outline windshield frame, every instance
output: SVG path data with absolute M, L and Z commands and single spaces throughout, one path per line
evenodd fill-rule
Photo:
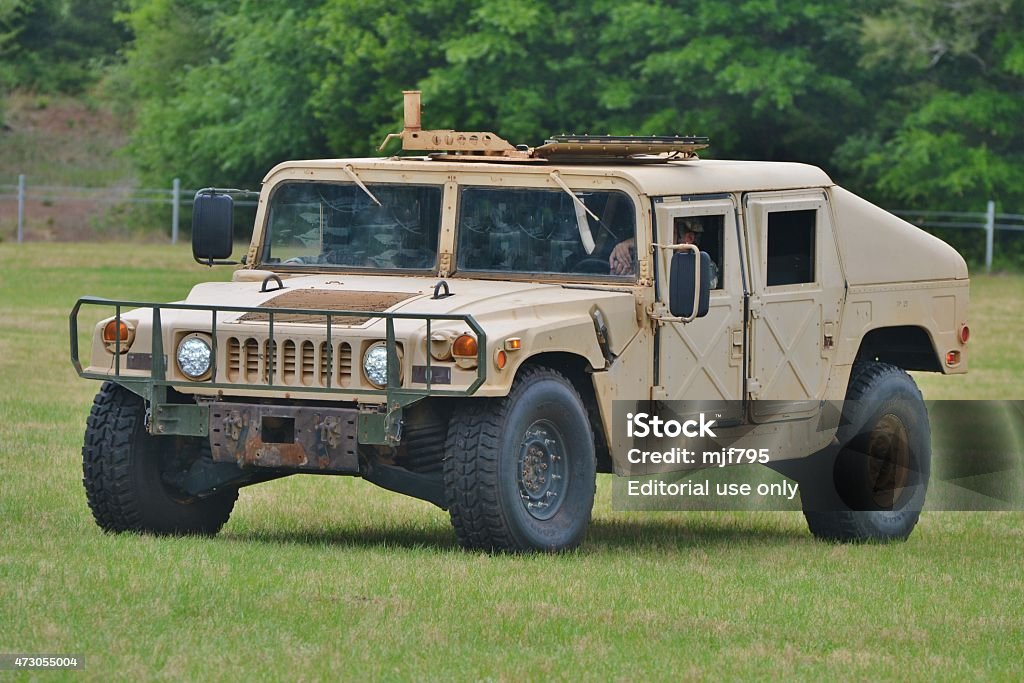
M 443 249 L 446 183 L 440 177 L 437 182 L 391 182 L 362 178 L 363 182 L 371 191 L 382 186 L 432 188 L 438 191 L 437 237 L 433 263 L 429 268 L 407 268 L 392 266 L 384 268 L 322 263 L 298 264 L 267 261 L 273 238 L 271 227 L 272 208 L 275 196 L 282 188 L 298 184 L 312 184 L 353 187 L 359 193 L 365 192 L 349 178 L 292 178 L 283 179 L 274 185 L 267 196 L 266 209 L 260 223 L 259 242 L 255 249 L 255 269 L 293 274 L 342 273 L 365 274 L 397 274 L 405 276 L 430 276 L 438 273 Z

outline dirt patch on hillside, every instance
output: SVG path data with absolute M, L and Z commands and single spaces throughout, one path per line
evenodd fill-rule
M 130 204 L 124 202 L 137 183 L 124 149 L 128 141 L 129 121 L 115 114 L 109 105 L 87 94 L 81 98 L 15 93 L 6 99 L 5 125 L 0 132 L 0 240 L 15 240 L 17 225 L 17 186 L 19 173 L 26 176 L 25 237 L 26 241 L 68 241 L 134 238 L 146 234 L 145 227 L 158 224 L 166 212 L 165 224 L 170 225 L 170 207 Z M 157 231 L 152 238 L 166 240 L 166 232 Z

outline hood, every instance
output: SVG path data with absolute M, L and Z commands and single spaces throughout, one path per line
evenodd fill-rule
M 335 320 L 336 326 L 371 327 L 381 321 L 372 313 L 384 311 L 418 314 L 470 314 L 490 333 L 513 334 L 518 330 L 561 325 L 583 321 L 592 329 L 591 309 L 598 307 L 609 330 L 609 341 L 614 353 L 619 353 L 638 331 L 635 297 L 629 286 L 609 289 L 587 284 L 548 283 L 452 278 L 446 279 L 450 296 L 435 299 L 432 294 L 440 278 L 341 274 L 296 276 L 284 279 L 284 289 L 261 292 L 263 276 L 247 282 L 254 272 L 239 271 L 235 281 L 203 283 L 194 287 L 184 303 L 209 305 L 272 308 L 297 308 L 366 311 L 367 315 Z M 219 316 L 225 322 L 267 320 L 262 312 Z M 274 316 L 275 323 L 315 323 L 314 316 L 286 315 Z M 196 314 L 185 312 L 190 319 Z

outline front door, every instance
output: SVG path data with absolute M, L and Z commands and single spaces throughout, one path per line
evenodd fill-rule
M 743 280 L 740 261 L 741 253 L 735 221 L 735 204 L 731 197 L 699 198 L 662 201 L 656 204 L 656 243 L 667 246 L 693 238 L 699 249 L 709 253 L 717 276 L 710 295 L 710 307 L 707 316 L 685 323 L 661 321 L 656 333 L 654 400 L 686 400 L 733 401 L 736 406 L 742 400 L 744 344 L 743 311 Z M 655 246 L 658 301 L 667 306 L 672 251 Z

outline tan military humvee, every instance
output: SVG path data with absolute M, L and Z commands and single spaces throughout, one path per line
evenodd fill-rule
M 466 547 L 518 550 L 571 548 L 582 540 L 591 515 L 596 472 L 636 473 L 614 407 L 619 401 L 667 403 L 695 399 L 727 402 L 749 439 L 771 441 L 774 466 L 832 449 L 838 456 L 813 487 L 831 489 L 840 504 L 805 510 L 813 534 L 833 539 L 905 538 L 916 524 L 927 482 L 931 438 L 921 396 L 906 370 L 966 372 L 968 273 L 963 259 L 948 245 L 835 185 L 821 169 L 799 164 L 701 160 L 694 154 L 706 141 L 697 138 L 561 137 L 535 149 L 516 148 L 492 134 L 420 130 L 418 93 L 408 93 L 403 147 L 419 156 L 285 162 L 272 169 L 263 182 L 252 241 L 231 283 L 201 283 L 181 302 L 162 304 L 82 298 L 72 313 L 73 361 L 81 376 L 104 380 L 84 435 L 84 481 L 93 515 L 102 529 L 213 534 L 227 521 L 240 487 L 296 473 L 349 474 L 447 508 L 459 540 Z M 193 237 L 194 257 L 203 264 L 230 263 L 232 190 L 207 189 L 196 194 Z M 82 307 L 105 306 L 111 315 L 96 325 L 86 367 L 79 360 L 76 323 Z M 846 399 L 841 420 L 823 407 Z

